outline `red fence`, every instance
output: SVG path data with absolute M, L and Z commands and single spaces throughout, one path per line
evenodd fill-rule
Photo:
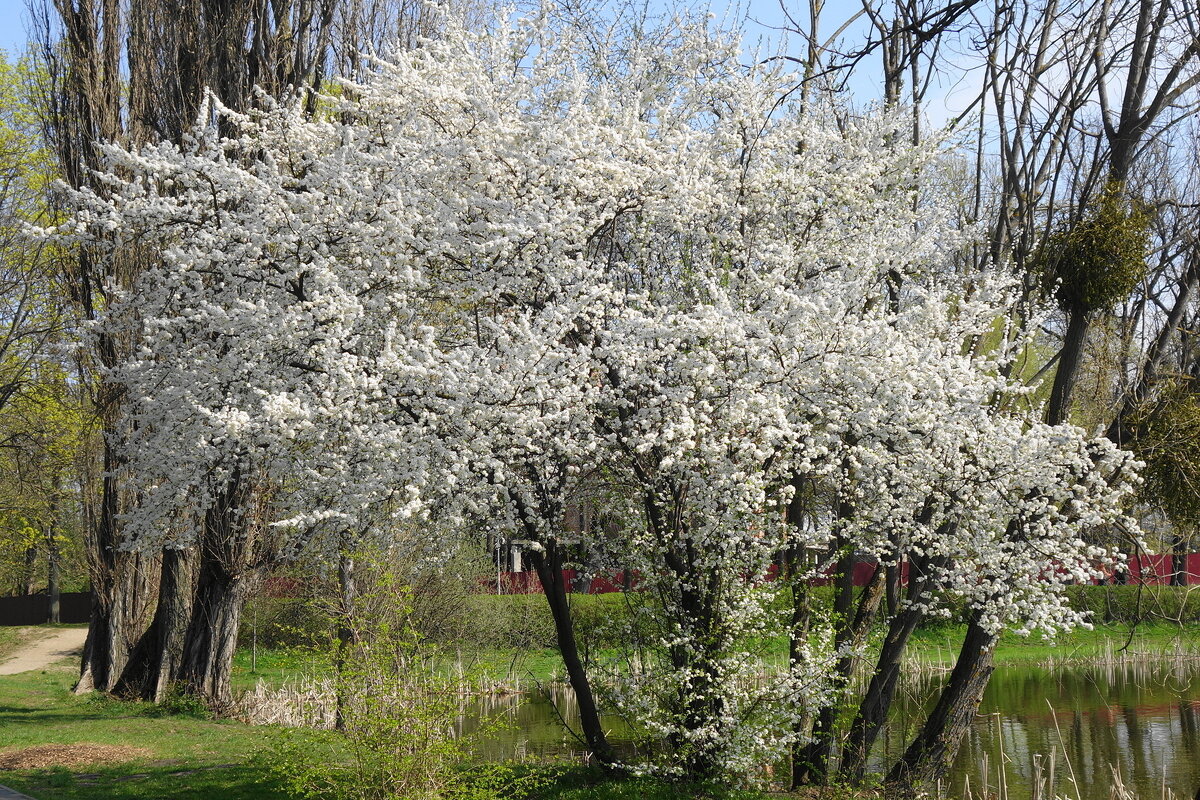
M 1168 554 L 1130 556 L 1128 563 L 1126 581 L 1131 584 L 1154 585 L 1169 585 L 1175 570 L 1175 556 Z M 1200 553 L 1192 553 L 1183 557 L 1182 583 L 1186 585 L 1200 584 Z M 1109 569 L 1110 583 L 1115 579 L 1120 582 L 1120 576 L 1115 576 Z
M 483 583 L 485 591 L 498 592 L 504 594 L 537 594 L 542 592 L 541 582 L 534 571 L 504 572 Z M 587 586 L 587 593 L 599 594 L 623 591 L 626 587 L 624 571 L 593 575 Z M 577 581 L 577 570 L 565 568 L 562 572 L 564 583 L 569 593 L 583 587 Z M 636 575 L 630 574 L 630 586 L 636 585 Z
M 1106 583 L 1126 582 L 1132 585 L 1169 585 L 1174 571 L 1174 556 L 1167 554 L 1129 557 L 1125 576 L 1115 575 L 1108 569 Z M 504 572 L 484 584 L 485 591 L 507 594 L 541 594 L 541 584 L 534 571 L 520 572 Z M 621 591 L 626 587 L 624 571 L 594 575 L 586 588 L 587 593 L 598 594 Z M 1200 585 L 1200 553 L 1192 553 L 1184 557 L 1185 565 L 1182 575 L 1184 585 Z M 875 571 L 875 564 L 861 560 L 854 565 L 853 575 L 855 586 L 863 586 L 869 581 Z M 564 583 L 569 592 L 584 589 L 583 585 L 576 581 L 576 570 L 566 568 L 563 572 Z M 902 582 L 906 582 L 908 564 L 902 564 Z M 813 582 L 819 586 L 828 583 L 831 578 L 819 578 Z M 636 575 L 630 575 L 630 585 L 636 585 Z M 773 577 L 773 567 L 769 577 Z

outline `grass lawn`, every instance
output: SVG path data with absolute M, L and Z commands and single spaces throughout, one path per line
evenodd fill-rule
M 76 697 L 68 691 L 76 675 L 76 665 L 69 664 L 35 672 L 0 677 L 0 755 L 39 745 L 58 744 L 91 744 L 139 748 L 135 759 L 119 764 L 0 771 L 0 783 L 42 800 L 173 800 L 218 798 L 222 800 L 270 800 L 286 797 L 277 786 L 260 782 L 261 772 L 249 765 L 250 756 L 263 745 L 265 730 L 237 723 L 212 721 L 190 716 L 168 716 L 152 704 L 122 702 L 98 695 Z
M 67 662 L 48 669 L 0 678 L 0 759 L 53 745 L 134 748 L 118 763 L 0 769 L 0 783 L 43 800 L 280 800 L 288 796 L 280 784 L 263 778 L 264 770 L 255 764 L 256 756 L 267 748 L 273 736 L 271 729 L 177 713 L 172 715 L 154 704 L 120 701 L 101 695 L 75 696 L 69 691 L 76 675 L 75 664 Z M 499 769 L 485 765 L 466 768 L 463 785 L 509 785 L 517 788 L 494 796 L 512 800 L 686 800 L 693 797 L 714 800 L 767 800 L 773 798 L 844 800 L 875 797 L 871 794 L 851 795 L 830 790 L 817 794 L 768 794 L 712 788 L 687 788 L 647 778 L 613 779 L 591 768 L 523 765 Z M 259 664 L 282 675 L 299 664 L 267 660 Z M 470 792 L 462 797 L 481 798 L 489 796 Z
M 557 650 L 540 648 L 527 650 L 501 649 L 473 649 L 469 651 L 457 651 L 446 648 L 439 653 L 439 668 L 451 676 L 461 676 L 474 687 L 502 685 L 511 689 L 523 689 L 539 683 L 567 680 L 561 658 Z M 232 682 L 235 692 L 251 689 L 260 681 L 273 686 L 328 674 L 332 667 L 328 654 L 321 654 L 305 649 L 272 649 L 259 647 L 254 653 L 248 648 L 240 648 L 235 655 Z
M 264 778 L 264 770 L 255 764 L 256 756 L 271 745 L 273 729 L 207 719 L 197 714 L 172 713 L 152 704 L 120 701 L 99 695 L 76 697 L 69 692 L 77 666 L 69 662 L 46 670 L 0 677 L 0 762 L 12 753 L 49 745 L 85 745 L 132 748 L 119 763 L 47 766 L 55 761 L 14 769 L 0 769 L 0 782 L 41 800 L 181 800 L 185 798 L 228 800 L 275 800 L 287 797 L 281 785 Z M 523 767 L 530 770 L 525 790 L 507 795 L 512 800 L 677 800 L 696 797 L 730 800 L 765 800 L 769 797 L 838 800 L 873 797 L 828 790 L 815 794 L 786 795 L 686 789 L 647 778 L 609 779 L 590 769 L 563 767 Z M 1050 660 L 1087 660 L 1111 654 L 1131 638 L 1128 625 L 1108 625 L 1066 634 L 1055 643 L 1006 635 L 996 656 L 999 664 L 1033 664 Z M 442 662 L 447 670 L 462 670 L 500 678 L 507 676 L 529 683 L 554 679 L 562 669 L 556 652 L 537 648 L 529 651 L 493 650 L 469 655 L 446 651 Z M 253 667 L 249 651 L 238 653 L 235 683 L 246 688 L 261 678 L 273 683 L 329 670 L 327 662 L 309 652 L 259 649 Z M 1136 654 L 1170 654 L 1179 649 L 1200 653 L 1200 627 L 1156 623 L 1137 627 L 1128 650 Z M 947 624 L 920 630 L 913 639 L 914 651 L 924 662 L 953 660 L 964 626 Z M 0 653 L 28 633 L 0 627 Z M 467 774 L 488 776 L 489 767 L 469 769 Z
M 1174 654 L 1177 649 L 1200 656 L 1200 625 L 1193 624 L 1181 626 L 1165 622 L 1144 622 L 1134 628 L 1124 623 L 1098 624 L 1091 630 L 1081 628 L 1061 634 L 1049 642 L 1036 633 L 1025 638 L 1009 632 L 1003 635 L 996 653 L 996 665 L 1032 665 L 1053 660 L 1057 662 L 1093 660 L 1109 655 L 1122 656 L 1120 649 L 1128 645 L 1124 655 L 1131 657 L 1142 655 L 1153 657 Z M 911 644 L 913 654 L 924 660 L 947 663 L 955 661 L 966 626 L 946 624 L 917 630 Z
M 304 649 L 271 649 L 259 647 L 253 651 L 249 648 L 239 649 L 235 655 L 232 676 L 232 685 L 235 693 L 253 688 L 260 680 L 274 686 L 327 674 L 332 667 L 328 656 Z
M 1178 649 L 1200 656 L 1200 624 L 1178 625 L 1166 622 L 1144 622 L 1134 628 L 1124 623 L 1098 624 L 1091 630 L 1079 629 L 1063 634 L 1049 642 L 1036 633 L 1026 638 L 1007 632 L 1002 638 L 995 657 L 998 665 L 1034 665 L 1050 661 L 1080 661 L 1121 654 L 1120 649 L 1128 644 L 1126 655 L 1168 656 Z M 537 648 L 520 651 L 512 649 L 477 649 L 461 652 L 443 650 L 441 661 L 444 669 L 452 675 L 462 671 L 473 686 L 505 685 L 511 688 L 524 689 L 542 683 L 565 680 L 561 658 L 555 649 Z M 235 656 L 233 681 L 235 691 L 251 689 L 260 679 L 271 686 L 326 673 L 331 669 L 329 659 L 306 650 L 258 648 L 254 658 L 249 649 L 243 648 Z M 966 625 L 946 623 L 918 629 L 911 640 L 909 656 L 921 662 L 949 664 L 956 660 Z M 786 640 L 769 642 L 766 648 L 768 654 L 781 658 L 787 651 Z M 602 650 L 596 657 L 603 658 L 608 654 Z

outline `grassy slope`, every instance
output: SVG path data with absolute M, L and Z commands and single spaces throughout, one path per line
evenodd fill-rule
M 0 662 L 6 658 L 37 634 L 40 629 L 87 628 L 87 624 L 58 624 L 52 625 L 48 624 L 40 626 L 0 626 Z
M 16 648 L 23 638 L 22 628 L 12 627 L 0 627 L 0 661 L 6 658 Z

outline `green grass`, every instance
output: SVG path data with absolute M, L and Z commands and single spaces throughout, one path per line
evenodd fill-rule
M 442 648 L 438 656 L 438 667 L 448 675 L 457 676 L 461 673 L 472 685 L 519 684 L 525 687 L 535 684 L 565 679 L 562 661 L 557 650 L 550 648 L 532 648 L 525 650 L 510 648 L 474 648 L 462 650 Z M 252 653 L 251 648 L 240 648 L 235 655 L 232 678 L 234 692 L 251 689 L 260 681 L 272 686 L 328 675 L 332 668 L 330 657 L 304 648 L 260 648 Z
M 1135 626 L 1119 623 L 1095 625 L 1091 630 L 1081 628 L 1059 635 L 1049 642 L 1036 632 L 1025 638 L 1010 632 L 1002 636 L 995 658 L 997 665 L 1033 664 L 1052 660 L 1089 660 L 1117 651 L 1128 644 L 1128 653 L 1150 656 L 1175 652 L 1177 645 L 1185 650 L 1200 651 L 1200 625 L 1193 624 L 1181 626 L 1164 622 L 1147 622 Z M 911 645 L 912 653 L 924 659 L 950 663 L 956 658 L 966 628 L 962 624 L 946 624 L 915 631 Z
M 12 627 L 0 627 L 0 660 L 5 659 L 19 644 L 23 640 L 22 628 Z
M 261 772 L 249 766 L 173 764 L 152 766 L 127 765 L 91 768 L 86 772 L 75 772 L 62 768 L 17 774 L 0 772 L 0 778 L 13 788 L 42 800 L 219 800 L 270 800 L 287 797 L 278 788 L 263 782 Z
M 285 796 L 277 786 L 259 782 L 262 772 L 249 766 L 249 756 L 262 746 L 268 730 L 240 724 L 186 716 L 166 716 L 160 708 L 148 703 L 124 702 L 97 695 L 76 697 L 68 690 L 76 675 L 74 665 L 69 664 L 35 672 L 0 677 L 0 751 L 18 750 L 40 744 L 95 744 L 131 746 L 148 749 L 151 754 L 128 763 L 107 766 L 6 771 L 0 773 L 0 782 L 42 800 L 178 800 L 207 798 L 272 800 Z
M 0 782 L 42 800 L 176 800 L 210 798 L 234 800 L 282 800 L 286 795 L 279 784 L 264 779 L 264 770 L 254 762 L 256 755 L 267 750 L 275 735 L 273 729 L 207 719 L 197 715 L 171 715 L 153 704 L 119 701 L 99 695 L 76 697 L 69 691 L 76 669 L 70 662 L 47 670 L 0 677 L 0 751 L 18 750 L 35 745 L 87 743 L 139 747 L 151 752 L 127 763 L 69 768 L 36 769 L 0 772 Z M 466 770 L 464 784 L 494 783 L 497 775 L 515 787 L 511 800 L 682 800 L 693 797 L 714 800 L 764 800 L 768 797 L 807 798 L 811 795 L 783 795 L 700 787 L 684 787 L 648 778 L 611 778 L 591 769 L 557 766 L 498 767 L 485 765 Z M 1053 646 L 1036 637 L 1026 639 L 1006 634 L 996 656 L 1000 664 L 1036 663 L 1051 658 L 1089 659 L 1119 647 L 1129 638 L 1129 625 L 1110 625 L 1065 634 Z M 562 672 L 556 652 L 540 648 L 522 654 L 509 649 L 497 649 L 462 658 L 473 667 L 496 675 L 523 670 L 530 680 L 544 680 Z M 238 681 L 252 683 L 260 677 L 275 681 L 329 668 L 327 663 L 305 651 L 259 650 L 256 675 L 250 673 L 250 654 L 244 651 L 238 655 Z M 1137 627 L 1130 649 L 1138 653 L 1173 652 L 1178 642 L 1191 649 L 1200 648 L 1200 627 L 1157 623 Z M 956 653 L 964 626 L 946 624 L 917 631 L 913 650 L 928 659 L 950 660 Z M 2 629 L 4 642 L 13 643 L 21 632 Z M 853 794 L 820 794 L 826 800 L 850 800 Z M 444 653 L 448 669 L 458 660 L 458 654 Z
M 1099 624 L 1090 630 L 1080 628 L 1047 641 L 1037 632 L 1026 638 L 1007 632 L 1002 638 L 995 657 L 998 665 L 1030 665 L 1051 660 L 1077 660 L 1092 659 L 1118 650 L 1127 644 L 1130 654 L 1171 654 L 1179 644 L 1185 650 L 1200 651 L 1200 624 L 1180 625 L 1161 621 L 1142 623 L 1136 626 L 1121 623 Z M 457 652 L 444 647 L 441 654 L 441 667 L 449 674 L 457 674 L 460 661 L 466 677 L 478 686 L 498 682 L 526 687 L 565 679 L 561 657 L 555 649 L 538 647 L 525 650 L 510 648 L 472 648 Z M 242 648 L 235 657 L 233 679 L 234 691 L 250 689 L 260 680 L 275 687 L 286 681 L 327 674 L 330 669 L 329 659 L 305 649 L 258 649 L 253 670 L 250 649 Z M 951 663 L 956 659 L 965 631 L 964 624 L 944 623 L 917 629 L 910 643 L 909 656 L 925 661 Z M 779 657 L 788 650 L 786 640 L 778 639 L 764 644 L 763 650 L 769 656 Z M 603 658 L 616 653 L 602 651 L 596 657 Z
M 42 800 L 282 800 L 287 796 L 279 784 L 263 778 L 264 772 L 255 759 L 273 741 L 274 730 L 186 715 L 169 715 L 153 704 L 116 700 L 102 695 L 74 696 L 69 689 L 75 673 L 69 662 L 47 670 L 0 677 L 0 751 L 11 751 L 42 744 L 103 744 L 144 748 L 151 753 L 126 763 L 64 768 L 31 769 L 0 772 L 0 782 Z M 613 778 L 593 769 L 578 767 L 513 765 L 477 765 L 463 770 L 463 786 L 506 788 L 504 796 L 516 800 L 682 800 L 701 797 L 711 800 L 766 800 L 767 794 L 710 787 L 685 787 L 649 778 Z M 776 798 L 801 796 L 772 794 Z
M 239 649 L 235 655 L 231 682 L 235 693 L 252 688 L 260 681 L 275 686 L 308 678 L 328 674 L 331 668 L 331 662 L 328 654 L 321 654 L 309 649 L 259 648 L 254 652 L 249 648 Z

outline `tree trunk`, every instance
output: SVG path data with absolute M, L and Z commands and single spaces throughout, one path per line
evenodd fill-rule
M 894 697 L 904 653 L 912 633 L 924 618 L 925 612 L 918 606 L 908 606 L 892 617 L 867 690 L 862 699 L 843 746 L 839 774 L 843 780 L 853 782 L 861 781 L 865 773 L 867 759 L 880 730 L 885 723 Z M 935 561 L 925 557 L 914 557 L 910 562 L 908 597 L 910 601 L 919 601 L 932 586 L 939 569 L 945 566 L 940 560 Z M 954 528 L 954 522 L 946 522 L 938 530 L 944 535 L 950 535 Z M 928 523 L 931 513 L 927 507 L 921 514 L 922 521 Z
M 853 575 L 856 559 L 852 553 L 838 561 L 838 590 L 835 597 L 834 614 L 837 626 L 834 645 L 839 651 L 856 645 L 864 639 L 878 609 L 884 584 L 885 568 L 880 564 L 861 595 L 854 619 L 849 619 L 853 601 Z M 799 761 L 793 754 L 792 782 L 794 788 L 804 784 L 824 783 L 828 775 L 828 766 L 833 747 L 834 731 L 837 719 L 838 705 L 834 704 L 821 709 L 813 729 L 811 741 L 803 748 Z M 838 659 L 835 669 L 835 678 L 843 688 L 848 684 L 857 660 L 848 654 L 842 654 Z
M 888 783 L 914 788 L 933 784 L 947 773 L 976 714 L 994 666 L 994 652 L 999 636 L 981 628 L 976 617 L 970 622 L 957 662 L 936 706 L 903 757 L 894 765 L 887 778 Z
M 1177 529 L 1174 539 L 1172 554 L 1172 569 L 1170 579 L 1170 586 L 1186 586 L 1188 582 L 1187 559 L 1190 542 L 1190 537 Z
M 20 583 L 18 587 L 18 594 L 22 596 L 28 596 L 32 594 L 35 581 L 35 573 L 37 569 L 38 551 L 35 545 L 27 546 L 25 551 L 23 568 Z
M 56 526 L 52 518 L 47 530 L 47 572 L 48 622 L 57 625 L 60 621 L 60 552 L 58 542 L 56 538 Z
M 903 571 L 903 562 L 899 561 L 886 567 L 886 584 L 885 591 L 887 616 L 891 617 L 896 615 L 899 609 Z
M 667 738 L 685 780 L 703 783 L 719 778 L 720 770 L 718 758 L 721 745 L 712 737 L 698 745 L 692 735 L 715 722 L 721 723 L 725 714 L 726 697 L 714 691 L 720 679 L 720 666 L 710 653 L 694 654 L 686 646 L 671 647 L 671 657 L 677 671 L 686 671 L 691 678 L 686 690 L 675 698 L 679 703 L 678 707 L 682 720 L 680 726 Z
M 269 495 L 257 482 L 254 465 L 245 455 L 236 459 L 222 486 L 214 493 L 212 503 L 204 513 L 200 536 L 198 574 L 193 605 L 184 643 L 179 678 L 181 690 L 202 699 L 217 711 L 226 707 L 232 702 L 230 680 L 243 608 L 248 597 L 267 565 L 261 558 L 259 534 Z
M 111 691 L 122 673 L 132 651 L 146 627 L 151 602 L 156 592 L 157 566 L 152 558 L 120 549 L 124 539 L 119 522 L 120 516 L 130 505 L 131 497 L 116 475 L 121 463 L 115 451 L 114 439 L 120 435 L 119 388 L 108 384 L 99 386 L 97 403 L 103 410 L 103 423 L 106 432 L 99 509 L 88 532 L 87 548 L 93 596 L 92 613 L 76 693 L 92 691 Z M 105 365 L 116 363 L 111 338 L 101 336 L 100 348 Z
M 924 612 L 915 608 L 908 608 L 892 618 L 866 693 L 861 701 L 843 747 L 839 773 L 843 781 L 858 782 L 864 777 L 867 759 L 880 730 L 885 723 L 894 696 L 904 652 L 911 634 L 924 616 Z
M 335 668 L 338 680 L 338 687 L 336 703 L 335 730 L 345 730 L 345 717 L 346 697 L 343 684 L 345 667 L 350 651 L 354 644 L 354 631 L 352 625 L 355 616 L 355 603 L 357 596 L 357 590 L 354 573 L 355 567 L 354 558 L 343 552 L 339 559 L 340 610 L 337 631 L 338 646 L 335 661 Z
M 612 764 L 614 760 L 612 752 L 600 722 L 597 708 L 587 675 L 580 658 L 562 573 L 561 560 L 556 543 L 552 541 L 544 544 L 544 552 L 531 550 L 530 559 L 540 580 L 555 623 L 558 645 L 579 709 L 583 737 L 594 757 L 604 766 Z
M 220 560 L 207 553 L 202 552 L 196 593 L 183 651 L 179 682 L 185 691 L 202 699 L 215 709 L 225 708 L 232 702 L 231 683 L 232 663 L 236 648 L 242 610 L 252 587 L 252 580 L 242 573 L 231 572 Z
M 799 664 L 806 656 L 805 648 L 810 630 L 812 609 L 806 559 L 804 549 L 793 542 L 789 542 L 780 555 L 779 564 L 780 575 L 786 577 L 791 594 L 792 603 L 789 636 L 789 664 Z M 802 738 L 807 733 L 812 722 L 810 713 L 806 713 L 795 721 L 793 729 L 796 739 L 791 749 L 791 778 L 793 788 L 805 780 L 807 759 Z M 795 475 L 792 479 L 793 495 L 786 511 L 787 524 L 795 531 L 801 531 L 804 526 L 806 507 L 803 476 Z
M 785 555 L 785 559 L 788 566 L 792 597 L 791 626 L 789 637 L 789 664 L 799 664 L 806 654 L 804 648 L 810 628 L 811 610 L 808 582 L 797 577 L 799 561 L 802 557 L 798 548 L 789 547 Z M 793 731 L 796 736 L 796 740 L 791 749 L 791 780 L 793 789 L 807 780 L 808 754 L 801 738 L 807 733 L 812 720 L 810 713 L 806 713 L 794 723 Z
M 102 577 L 93 573 L 92 612 L 81 665 L 80 677 L 74 690 L 77 694 L 92 691 L 111 691 L 122 673 L 132 651 L 145 627 L 144 620 L 149 608 L 149 601 L 154 592 L 152 562 L 140 555 L 122 552 L 116 556 L 112 570 Z
M 162 702 L 171 687 L 179 677 L 184 641 L 190 619 L 194 579 L 194 551 L 168 549 L 163 551 L 158 600 L 154 617 L 149 628 L 140 638 L 112 691 L 119 695 L 138 698 L 153 702 Z
M 1047 409 L 1047 422 L 1053 426 L 1068 420 L 1069 415 L 1071 395 L 1077 375 L 1090 323 L 1090 315 L 1087 309 L 1078 304 L 1068 310 L 1068 325 Z

